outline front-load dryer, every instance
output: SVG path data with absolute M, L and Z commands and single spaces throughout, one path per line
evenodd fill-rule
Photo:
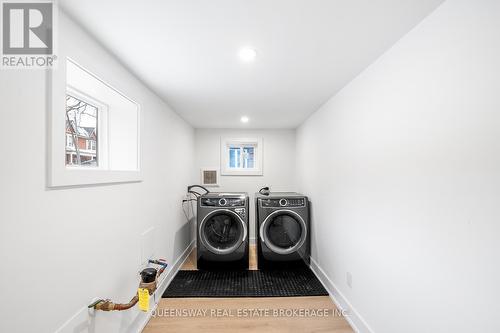
M 267 195 L 256 194 L 256 227 L 258 259 L 258 265 L 259 269 L 268 269 L 284 267 L 290 268 L 308 266 L 310 262 L 310 233 L 309 210 L 309 202 L 307 197 L 298 193 L 272 192 Z
M 210 192 L 199 197 L 197 201 L 197 265 L 198 269 L 206 270 L 219 269 L 248 269 L 249 237 L 249 225 L 248 220 L 249 199 L 247 193 L 224 193 Z

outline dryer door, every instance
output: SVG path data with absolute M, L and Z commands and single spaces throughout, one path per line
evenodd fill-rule
M 260 236 L 262 241 L 266 244 L 269 249 L 278 254 L 289 254 L 294 252 L 300 248 L 303 245 L 307 238 L 307 225 L 301 216 L 295 212 L 290 210 L 277 210 L 268 216 L 261 225 L 260 230 Z
M 234 252 L 246 238 L 247 234 L 247 226 L 240 216 L 233 211 L 225 209 L 218 209 L 207 215 L 202 221 L 199 226 L 198 234 L 203 245 L 211 252 L 217 254 L 228 254 Z

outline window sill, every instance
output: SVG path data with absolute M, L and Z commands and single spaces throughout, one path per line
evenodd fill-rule
M 85 186 L 132 182 L 142 182 L 142 173 L 139 171 L 126 171 L 108 170 L 73 167 L 68 167 L 56 173 L 52 173 L 49 178 L 48 188 L 68 187 Z
M 263 174 L 262 170 L 256 169 L 251 169 L 247 170 L 241 169 L 226 169 L 221 171 L 221 175 L 228 176 L 262 176 Z

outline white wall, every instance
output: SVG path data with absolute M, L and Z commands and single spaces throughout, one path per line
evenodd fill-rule
M 450 0 L 445 3 L 328 102 L 299 128 L 297 135 L 299 190 L 312 197 L 313 209 L 313 258 L 325 272 L 337 289 L 376 333 L 449 332 L 499 332 L 500 228 L 500 2 L 493 0 Z M 346 272 L 352 272 L 352 289 L 346 285 Z
M 254 195 L 260 189 L 265 186 L 269 186 L 274 191 L 296 191 L 295 172 L 295 130 L 254 130 L 236 129 L 232 130 L 226 129 L 196 129 L 195 135 L 196 167 L 199 174 L 201 168 L 208 167 L 216 167 L 220 169 L 220 141 L 221 137 L 233 138 L 248 138 L 263 137 L 263 176 L 220 176 L 220 187 L 209 188 L 212 191 L 230 191 L 247 192 L 250 196 L 250 238 L 254 240 L 254 210 L 253 201 Z M 201 183 L 200 175 L 199 175 L 196 183 Z
M 82 50 L 79 62 L 142 105 L 142 158 L 143 182 L 51 190 L 46 188 L 46 106 L 48 93 L 45 72 L 37 70 L 0 70 L 0 139 L 2 143 L 0 169 L 0 286 L 2 294 L 0 332 L 54 332 L 76 313 L 87 317 L 85 308 L 94 297 L 110 298 L 118 302 L 128 302 L 136 291 L 141 259 L 141 234 L 151 227 L 155 228 L 152 245 L 154 253 L 172 263 L 189 244 L 189 229 L 180 205 L 186 186 L 194 181 L 194 130 L 79 28 L 62 15 L 59 28 L 61 41 L 76 37 Z M 97 313 L 95 318 L 84 321 L 80 315 L 64 328 L 71 332 L 134 332 L 146 316 L 133 309 L 118 313 Z

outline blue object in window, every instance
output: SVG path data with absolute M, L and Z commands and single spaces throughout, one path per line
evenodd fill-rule
M 254 155 L 255 157 L 254 150 L 255 150 L 254 147 L 244 147 L 243 150 L 243 168 L 252 169 L 254 168 Z
M 239 168 L 241 167 L 240 163 L 241 159 L 241 152 L 239 147 L 230 147 L 229 150 L 229 167 L 232 168 Z

